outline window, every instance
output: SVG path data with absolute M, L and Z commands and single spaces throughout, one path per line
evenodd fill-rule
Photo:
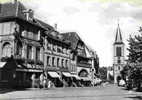
M 40 60 L 40 48 L 38 46 L 36 49 L 36 60 Z
M 2 50 L 3 52 L 2 53 L 3 57 L 11 57 L 12 53 L 12 48 L 10 44 L 11 43 L 5 43 L 3 46 Z
M 62 53 L 61 47 L 58 47 L 57 50 L 58 53 Z
M 50 50 L 51 50 L 52 45 L 49 43 L 47 45 L 47 49 Z
M 34 34 L 32 35 L 34 35 L 34 39 L 37 40 L 38 40 L 38 34 L 36 33 Z
M 40 40 L 41 36 L 41 31 L 39 30 L 38 32 L 37 39 Z
M 22 35 L 23 37 L 27 37 L 27 31 L 25 29 L 23 32 L 22 30 Z
M 47 56 L 47 65 L 51 65 L 48 63 L 50 62 L 50 58 L 51 57 Z
M 32 46 L 27 46 L 27 57 L 28 59 L 32 59 Z
M 53 51 L 57 52 L 56 51 L 56 45 L 53 45 Z
M 68 60 L 66 60 L 66 66 L 68 69 Z
M 119 60 L 118 58 L 117 63 L 120 64 L 121 62 L 120 58 Z
M 13 23 L 11 22 L 4 22 L 6 23 L 1 23 L 0 26 L 0 31 L 1 29 L 0 34 L 0 35 L 4 35 L 11 34 L 13 26 Z
M 57 67 L 59 67 L 59 58 L 57 58 Z
M 18 44 L 17 45 L 17 50 L 16 54 L 20 56 L 22 55 L 22 47 L 23 49 L 22 45 Z
M 33 39 L 33 33 L 32 32 L 28 32 L 28 38 Z
M 63 58 L 61 63 L 63 68 L 64 66 L 64 59 Z
M 1 35 L 3 35 L 3 23 L 0 23 L 0 31 L 1 29 L 0 34 Z
M 116 56 L 121 56 L 121 47 L 117 47 L 116 50 Z
M 3 29 L 4 27 L 3 32 L 4 35 L 10 34 L 10 30 L 11 26 L 10 28 L 10 23 L 4 23 L 3 26 L 4 24 Z
M 55 58 L 54 56 L 52 59 L 52 66 L 54 66 Z

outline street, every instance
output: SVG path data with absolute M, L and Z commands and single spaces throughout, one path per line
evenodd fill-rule
M 125 89 L 121 87 L 116 87 L 118 86 L 114 85 L 110 84 L 112 85 L 102 86 L 91 87 L 87 87 L 81 88 L 83 87 L 76 88 L 72 87 L 62 88 L 57 88 L 46 90 L 48 89 L 29 89 L 25 90 L 11 91 L 3 93 L 0 94 L 0 100 L 19 100 L 19 99 L 22 100 L 142 100 L 142 92 L 137 92 L 125 90 Z

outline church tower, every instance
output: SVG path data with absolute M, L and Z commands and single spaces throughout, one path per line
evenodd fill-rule
M 113 45 L 114 51 L 113 49 L 114 53 L 113 51 L 114 55 L 113 58 L 113 69 L 114 73 L 113 71 L 114 75 L 113 73 L 114 77 L 114 83 L 117 83 L 117 78 L 120 77 L 121 77 L 120 72 L 123 68 L 124 64 L 124 44 L 122 38 L 122 36 L 119 24 L 118 25 L 116 32 L 115 41 Z

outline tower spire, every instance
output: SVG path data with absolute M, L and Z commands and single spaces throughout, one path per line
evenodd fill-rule
M 123 43 L 122 38 L 121 32 L 119 24 L 119 18 L 118 20 L 118 24 L 116 32 L 115 43 Z

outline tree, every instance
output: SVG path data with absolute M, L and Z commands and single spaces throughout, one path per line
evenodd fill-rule
M 131 81 L 135 87 L 137 87 L 138 90 L 140 90 L 142 82 L 142 34 L 138 34 L 140 35 L 136 35 L 133 37 L 130 36 L 128 42 L 129 42 L 129 46 L 128 51 L 129 51 L 128 60 L 128 64 L 129 62 L 131 66 L 129 68 L 125 67 L 124 68 L 121 72 L 122 75 L 124 75 L 122 76 L 126 78 L 126 74 L 128 77 L 130 81 L 131 79 Z M 142 32 L 142 30 L 141 28 L 139 32 Z
M 105 67 L 100 67 L 99 70 L 100 78 L 103 80 L 107 80 L 107 68 Z
M 138 44 L 135 39 L 136 38 L 132 38 L 130 35 L 128 42 L 129 42 L 129 48 L 126 49 L 129 51 L 128 60 L 130 63 L 135 63 L 137 61 L 138 57 Z
M 133 80 L 133 83 L 137 89 L 138 90 L 142 89 L 141 88 L 142 80 L 142 67 L 136 66 L 133 68 L 131 68 L 131 72 L 130 73 L 129 78 Z
M 128 64 L 123 67 L 123 70 L 121 70 L 121 73 L 120 71 L 123 81 L 124 79 L 126 83 L 126 77 L 128 77 L 129 73 L 130 68 L 131 70 L 131 65 L 130 67 Z

